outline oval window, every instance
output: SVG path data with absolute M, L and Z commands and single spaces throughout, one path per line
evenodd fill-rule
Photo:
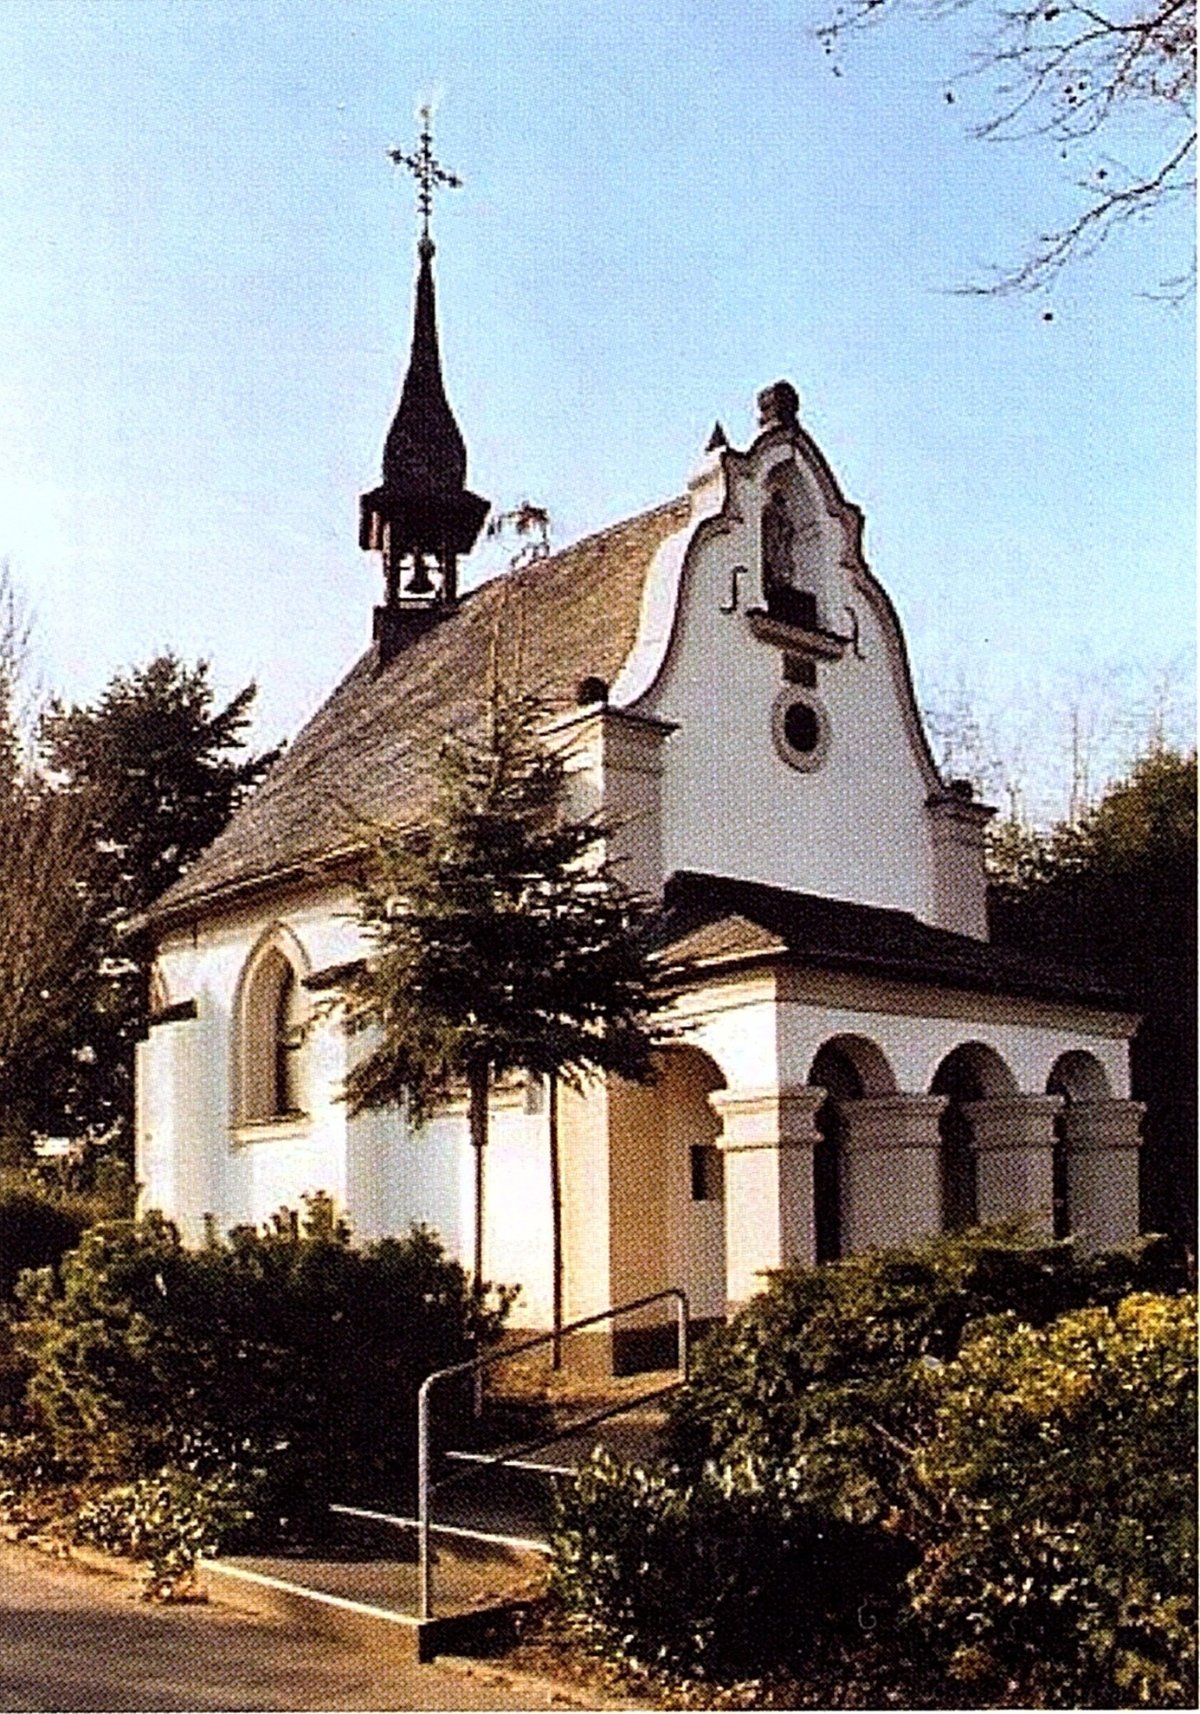
M 788 685 L 776 697 L 772 713 L 772 729 L 776 749 L 782 760 L 799 771 L 812 771 L 821 766 L 827 754 L 830 738 L 828 717 L 823 702 L 813 692 Z
M 785 739 L 790 748 L 808 754 L 816 749 L 820 736 L 820 722 L 815 710 L 808 703 L 796 702 L 787 707 L 784 717 L 784 729 Z

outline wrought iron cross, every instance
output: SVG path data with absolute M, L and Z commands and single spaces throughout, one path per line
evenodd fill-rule
M 387 152 L 393 163 L 406 169 L 412 174 L 418 185 L 418 209 L 422 219 L 422 237 L 428 239 L 434 187 L 461 188 L 461 179 L 441 166 L 434 157 L 432 149 L 431 108 L 426 104 L 420 108 L 422 127 L 416 151 L 410 155 L 399 149 L 392 149 Z

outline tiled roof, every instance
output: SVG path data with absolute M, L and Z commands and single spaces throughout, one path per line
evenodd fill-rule
M 416 637 L 380 672 L 374 648 L 360 659 L 228 826 L 148 915 L 151 922 L 190 912 L 211 898 L 322 864 L 360 844 L 364 824 L 416 820 L 429 805 L 433 787 L 431 767 L 441 735 L 477 721 L 484 704 L 494 637 L 498 640 L 499 667 L 506 684 L 531 690 L 552 709 L 574 705 L 581 681 L 591 675 L 611 683 L 635 641 L 645 576 L 660 544 L 688 520 L 689 503 L 680 498 L 610 528 L 468 593 L 453 613 Z
M 666 888 L 666 912 L 660 938 L 671 964 L 696 965 L 778 956 L 823 970 L 848 970 L 921 984 L 1135 1011 L 1131 1000 L 1097 972 L 1037 958 L 924 923 L 909 913 L 712 875 L 681 872 L 672 876 Z

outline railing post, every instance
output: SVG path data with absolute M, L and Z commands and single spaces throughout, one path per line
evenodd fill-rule
M 676 1297 L 678 1340 L 678 1361 L 679 1381 L 686 1382 L 689 1377 L 689 1306 L 687 1296 L 682 1290 L 677 1290 Z
M 430 1490 L 429 1401 L 431 1385 L 436 1376 L 429 1376 L 421 1385 L 418 1395 L 417 1495 L 418 1507 L 418 1615 L 419 1620 L 428 1620 L 432 1615 L 432 1576 L 430 1552 Z
M 666 1288 L 651 1295 L 583 1317 L 551 1332 L 431 1373 L 422 1381 L 417 1398 L 417 1608 L 420 1621 L 432 1618 L 433 1598 L 431 1496 L 434 1486 L 431 1480 L 430 1401 L 434 1383 L 452 1376 L 471 1376 L 473 1406 L 477 1413 L 482 1408 L 484 1370 L 499 1362 L 551 1342 L 566 1334 L 673 1297 L 676 1304 L 678 1351 L 678 1380 L 685 1383 L 689 1377 L 689 1305 L 686 1293 L 678 1288 Z M 552 1434 L 537 1445 L 550 1444 L 570 1433 L 570 1429 Z M 604 1415 L 618 1414 L 629 1406 L 622 1405 L 618 1410 Z M 491 1462 L 504 1463 L 503 1454 Z
M 482 1417 L 484 1409 L 484 1373 L 482 1360 L 478 1360 L 474 1369 L 472 1379 L 472 1409 L 475 1420 L 479 1421 Z

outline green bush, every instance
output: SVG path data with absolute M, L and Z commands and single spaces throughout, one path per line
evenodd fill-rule
M 552 1532 L 551 1591 L 582 1641 L 629 1665 L 675 1678 L 725 1680 L 762 1671 L 765 1666 L 792 1657 L 816 1629 L 857 1624 L 881 1576 L 880 1555 L 890 1560 L 893 1583 L 903 1572 L 886 1538 L 870 1543 L 865 1557 L 855 1529 L 817 1524 L 793 1503 L 788 1471 L 708 1466 L 691 1482 L 670 1466 L 651 1470 L 616 1462 L 601 1450 L 569 1481 L 558 1486 Z
M 44 1435 L 32 1432 L 16 1433 L 0 1432 L 0 1510 L 5 1504 L 68 1480 L 75 1472 L 56 1458 Z
M 57 1265 L 65 1253 L 76 1246 L 83 1232 L 94 1216 L 86 1198 L 43 1186 L 25 1175 L 11 1172 L 0 1176 L 0 1307 L 11 1298 L 18 1278 L 25 1269 Z
M 264 1524 L 307 1532 L 319 1528 L 329 1501 L 352 1492 L 398 1493 L 411 1478 L 416 1391 L 425 1373 L 468 1357 L 499 1332 L 510 1294 L 486 1301 L 472 1294 L 462 1270 L 426 1231 L 354 1249 L 326 1198 L 315 1198 L 303 1223 L 282 1216 L 271 1231 L 237 1230 L 227 1240 L 188 1250 L 161 1216 L 90 1229 L 59 1271 L 27 1275 L 20 1292 L 23 1320 L 15 1328 L 32 1356 L 29 1408 L 59 1457 L 77 1463 L 88 1475 L 126 1484 L 171 1466 L 203 1478 L 228 1469 L 252 1470 Z
M 158 1595 L 173 1592 L 193 1574 L 197 1558 L 236 1544 L 255 1518 L 255 1491 L 235 1472 L 217 1472 L 204 1476 L 167 1466 L 155 1474 L 113 1488 L 81 1506 L 75 1518 L 74 1537 L 116 1554 L 148 1561 L 150 1589 Z
M 1036 1243 L 1014 1231 L 968 1234 L 813 1268 L 786 1270 L 700 1350 L 693 1380 L 672 1401 L 668 1463 L 650 1472 L 598 1462 L 562 1490 L 554 1539 L 553 1585 L 568 1618 L 584 1637 L 629 1660 L 679 1676 L 757 1674 L 851 1640 L 859 1624 L 901 1656 L 943 1626 L 919 1600 L 922 1557 L 953 1539 L 952 1498 L 916 1458 L 925 1440 L 942 1434 L 960 1354 L 996 1325 L 1026 1325 L 1029 1339 L 1050 1338 L 1076 1314 L 1106 1319 L 1136 1285 L 1178 1286 L 1182 1272 L 1172 1250 L 1151 1239 L 1102 1256 L 1078 1257 L 1069 1243 Z M 1142 1537 L 1146 1498 L 1130 1486 L 1122 1529 Z M 1161 1443 L 1158 1452 L 1180 1482 L 1179 1448 Z M 1072 1496 L 1081 1518 L 1092 1503 L 1082 1482 Z M 1035 1473 L 1013 1469 L 1014 1485 L 1035 1484 Z M 961 1669 L 956 1640 L 943 1658 Z M 969 1596 L 958 1618 L 969 1633 Z M 933 1517 L 952 1520 L 938 1536 Z
M 981 1230 L 853 1257 L 818 1267 L 791 1267 L 772 1274 L 763 1292 L 702 1343 L 690 1385 L 676 1396 L 671 1414 L 670 1454 L 692 1478 L 710 1461 L 791 1467 L 797 1495 L 831 1518 L 867 1525 L 886 1519 L 896 1504 L 898 1473 L 921 1423 L 923 1395 L 915 1383 L 925 1368 L 953 1358 L 968 1328 L 984 1317 L 1009 1311 L 1035 1327 L 1074 1307 L 1114 1303 L 1135 1289 L 1180 1290 L 1185 1280 L 1175 1247 L 1153 1237 L 1100 1255 L 1080 1256 L 1070 1241 L 1041 1243 L 1015 1228 Z
M 1007 1317 L 974 1330 L 955 1361 L 924 1376 L 932 1430 L 913 1458 L 911 1527 L 922 1556 L 910 1577 L 914 1612 L 951 1673 L 987 1697 L 1016 1687 L 1031 1705 L 1195 1705 L 1196 1676 L 1196 1327 L 1195 1300 L 1137 1294 L 1115 1307 L 1070 1313 L 1039 1330 Z
M 24 1401 L 32 1366 L 19 1349 L 6 1314 L 0 1308 L 0 1436 L 7 1432 L 20 1432 L 25 1418 Z

